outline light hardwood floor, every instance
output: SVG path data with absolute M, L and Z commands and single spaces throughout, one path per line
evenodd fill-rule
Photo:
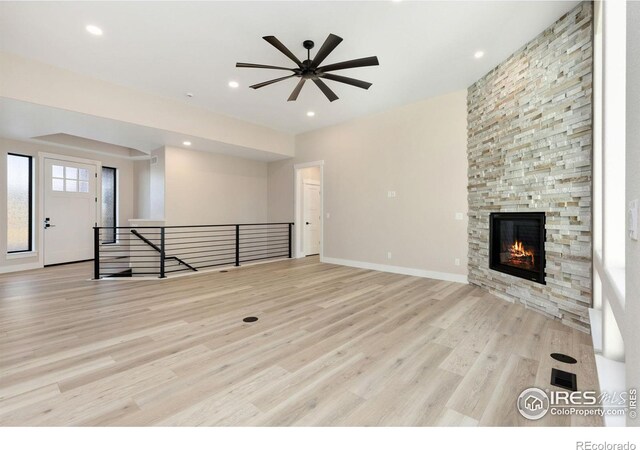
M 596 389 L 597 381 L 590 337 L 518 305 L 511 304 L 468 285 L 324 264 L 314 257 L 170 279 L 151 281 L 110 280 L 90 282 L 90 266 L 84 263 L 0 276 L 0 425 L 412 425 L 600 425 L 600 418 L 549 417 L 533 423 L 520 417 L 515 407 L 517 395 L 526 387 L 550 388 L 550 369 L 554 367 L 577 372 L 579 389 Z M 579 359 L 573 367 L 550 359 L 550 352 L 565 352 Z M 259 322 L 243 323 L 243 316 L 258 315 Z

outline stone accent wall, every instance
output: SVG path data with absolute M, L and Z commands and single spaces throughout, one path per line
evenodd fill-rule
M 518 302 L 561 320 L 568 325 L 589 332 L 588 309 L 591 304 L 591 174 L 592 134 L 592 3 L 583 2 L 474 84 L 468 88 L 468 118 L 469 282 L 482 287 L 505 299 Z M 546 211 L 546 286 L 489 269 L 489 213 L 500 212 Z

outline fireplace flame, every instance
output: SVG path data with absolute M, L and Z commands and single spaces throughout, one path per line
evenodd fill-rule
M 510 252 L 511 258 L 520 259 L 524 258 L 526 259 L 530 259 L 531 264 L 534 264 L 534 253 L 524 247 L 521 241 L 516 240 L 514 244 L 510 248 Z

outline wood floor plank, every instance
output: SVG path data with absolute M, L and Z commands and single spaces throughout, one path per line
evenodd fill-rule
M 312 426 L 377 425 L 384 426 L 569 425 L 592 426 L 603 425 L 598 417 L 548 417 L 535 423 L 522 418 L 515 409 L 516 398 L 524 387 L 550 388 L 550 372 L 553 367 L 576 372 L 580 388 L 597 389 L 598 383 L 590 337 L 538 313 L 495 297 L 475 286 L 320 263 L 317 256 L 159 280 L 89 280 L 92 265 L 85 263 L 0 275 L 0 425 L 89 425 Z M 579 360 L 574 366 L 558 362 L 548 356 L 553 352 L 567 353 Z M 259 316 L 257 323 L 243 323 L 243 316 Z
M 532 386 L 534 382 L 538 368 L 539 363 L 534 360 L 524 358 L 511 353 L 502 371 L 495 390 L 480 420 L 479 424 L 485 426 L 509 426 L 528 425 L 529 421 L 517 413 L 515 400 L 522 391 Z

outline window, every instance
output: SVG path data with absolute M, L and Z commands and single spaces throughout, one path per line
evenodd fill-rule
M 103 243 L 115 243 L 116 239 L 116 235 L 115 231 L 117 216 L 117 203 L 116 170 L 115 168 L 107 167 L 102 167 L 102 227 L 110 227 L 114 229 L 110 230 L 103 230 L 102 235 L 103 239 Z
M 68 167 L 57 165 L 52 165 L 52 190 L 60 192 L 70 192 L 89 193 L 89 172 L 87 169 L 72 167 Z
M 27 252 L 32 251 L 32 231 L 33 227 L 32 218 L 33 183 L 32 174 L 32 157 L 8 153 L 7 170 L 7 213 L 8 220 L 7 249 L 8 253 Z

